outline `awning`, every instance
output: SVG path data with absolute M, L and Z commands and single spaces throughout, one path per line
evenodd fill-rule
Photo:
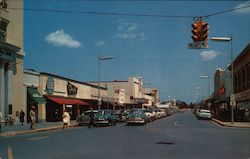
M 69 98 L 61 97 L 57 97 L 47 96 L 47 98 L 61 105 L 65 104 L 66 105 L 90 105 L 86 102 L 82 101 L 78 99 Z
M 27 88 L 28 92 L 28 93 L 30 96 L 36 103 L 41 104 L 45 104 L 46 102 L 45 98 L 41 95 L 40 94 L 37 90 L 38 89 L 34 88 L 29 87 Z

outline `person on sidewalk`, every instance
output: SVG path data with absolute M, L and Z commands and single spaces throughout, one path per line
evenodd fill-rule
M 35 129 L 36 115 L 35 110 L 35 106 L 32 106 L 32 110 L 31 108 L 29 115 L 31 120 L 31 125 L 30 129 Z
M 93 125 L 95 125 L 94 122 L 94 115 L 93 108 L 91 106 L 91 111 L 89 115 L 89 123 L 88 128 L 91 128 L 91 125 L 95 126 Z
M 69 113 L 65 110 L 63 110 L 63 116 L 62 114 L 63 122 L 63 128 L 69 128 L 70 122 L 70 117 Z
M 0 133 L 1 131 L 1 127 L 2 117 L 2 113 L 0 111 Z
M 23 126 L 25 114 L 23 110 L 21 110 L 20 113 L 19 117 L 21 125 Z

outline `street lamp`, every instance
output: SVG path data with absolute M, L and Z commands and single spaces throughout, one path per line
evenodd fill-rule
M 98 110 L 100 110 L 101 101 L 100 94 L 100 61 L 109 60 L 113 59 L 115 57 L 111 56 L 101 56 L 103 57 L 99 56 L 98 57 Z
M 230 42 L 231 47 L 230 45 L 231 66 L 231 94 L 230 98 L 231 112 L 231 124 L 235 123 L 234 122 L 234 106 L 236 105 L 235 100 L 233 88 L 233 79 L 234 81 L 233 76 L 233 39 L 232 35 L 228 37 L 211 37 L 210 39 L 214 41 L 225 42 Z
M 201 98 L 203 101 L 203 88 L 199 86 L 198 85 L 195 89 L 199 91 L 201 91 Z
M 208 79 L 209 85 L 208 91 L 209 93 L 209 98 L 208 96 L 209 100 L 208 106 L 210 109 L 211 104 L 210 97 L 210 77 L 206 75 L 207 76 L 200 76 L 201 79 Z

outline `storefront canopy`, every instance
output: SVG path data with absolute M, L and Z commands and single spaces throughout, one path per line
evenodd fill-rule
M 45 104 L 46 102 L 45 98 L 41 95 L 40 94 L 37 90 L 36 88 L 32 88 L 28 87 L 28 89 L 27 87 L 28 93 L 30 96 L 36 103 L 41 104 Z
M 61 105 L 65 104 L 66 105 L 89 105 L 89 104 L 85 102 L 78 99 L 67 98 L 63 97 L 57 97 L 47 96 L 47 98 Z

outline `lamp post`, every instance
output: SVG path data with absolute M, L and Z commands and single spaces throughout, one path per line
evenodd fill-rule
M 113 59 L 115 57 L 111 56 L 101 56 L 103 57 L 99 56 L 98 57 L 98 110 L 100 110 L 101 103 L 100 92 L 100 61 L 109 60 Z
M 233 39 L 232 35 L 228 37 L 211 37 L 210 39 L 214 41 L 223 42 L 230 42 L 230 48 L 231 64 L 231 94 L 230 98 L 231 114 L 231 124 L 235 123 L 234 122 L 234 107 L 236 104 L 234 95 L 233 84 L 233 79 L 234 81 L 233 74 Z
M 207 76 L 200 76 L 201 79 L 208 79 L 208 84 L 209 82 L 208 88 L 209 86 L 208 90 L 209 94 L 208 97 L 209 101 L 208 105 L 209 109 L 211 107 L 210 94 L 210 77 L 206 75 Z
M 199 86 L 195 88 L 197 90 L 201 92 L 201 98 L 203 101 L 203 88 Z

